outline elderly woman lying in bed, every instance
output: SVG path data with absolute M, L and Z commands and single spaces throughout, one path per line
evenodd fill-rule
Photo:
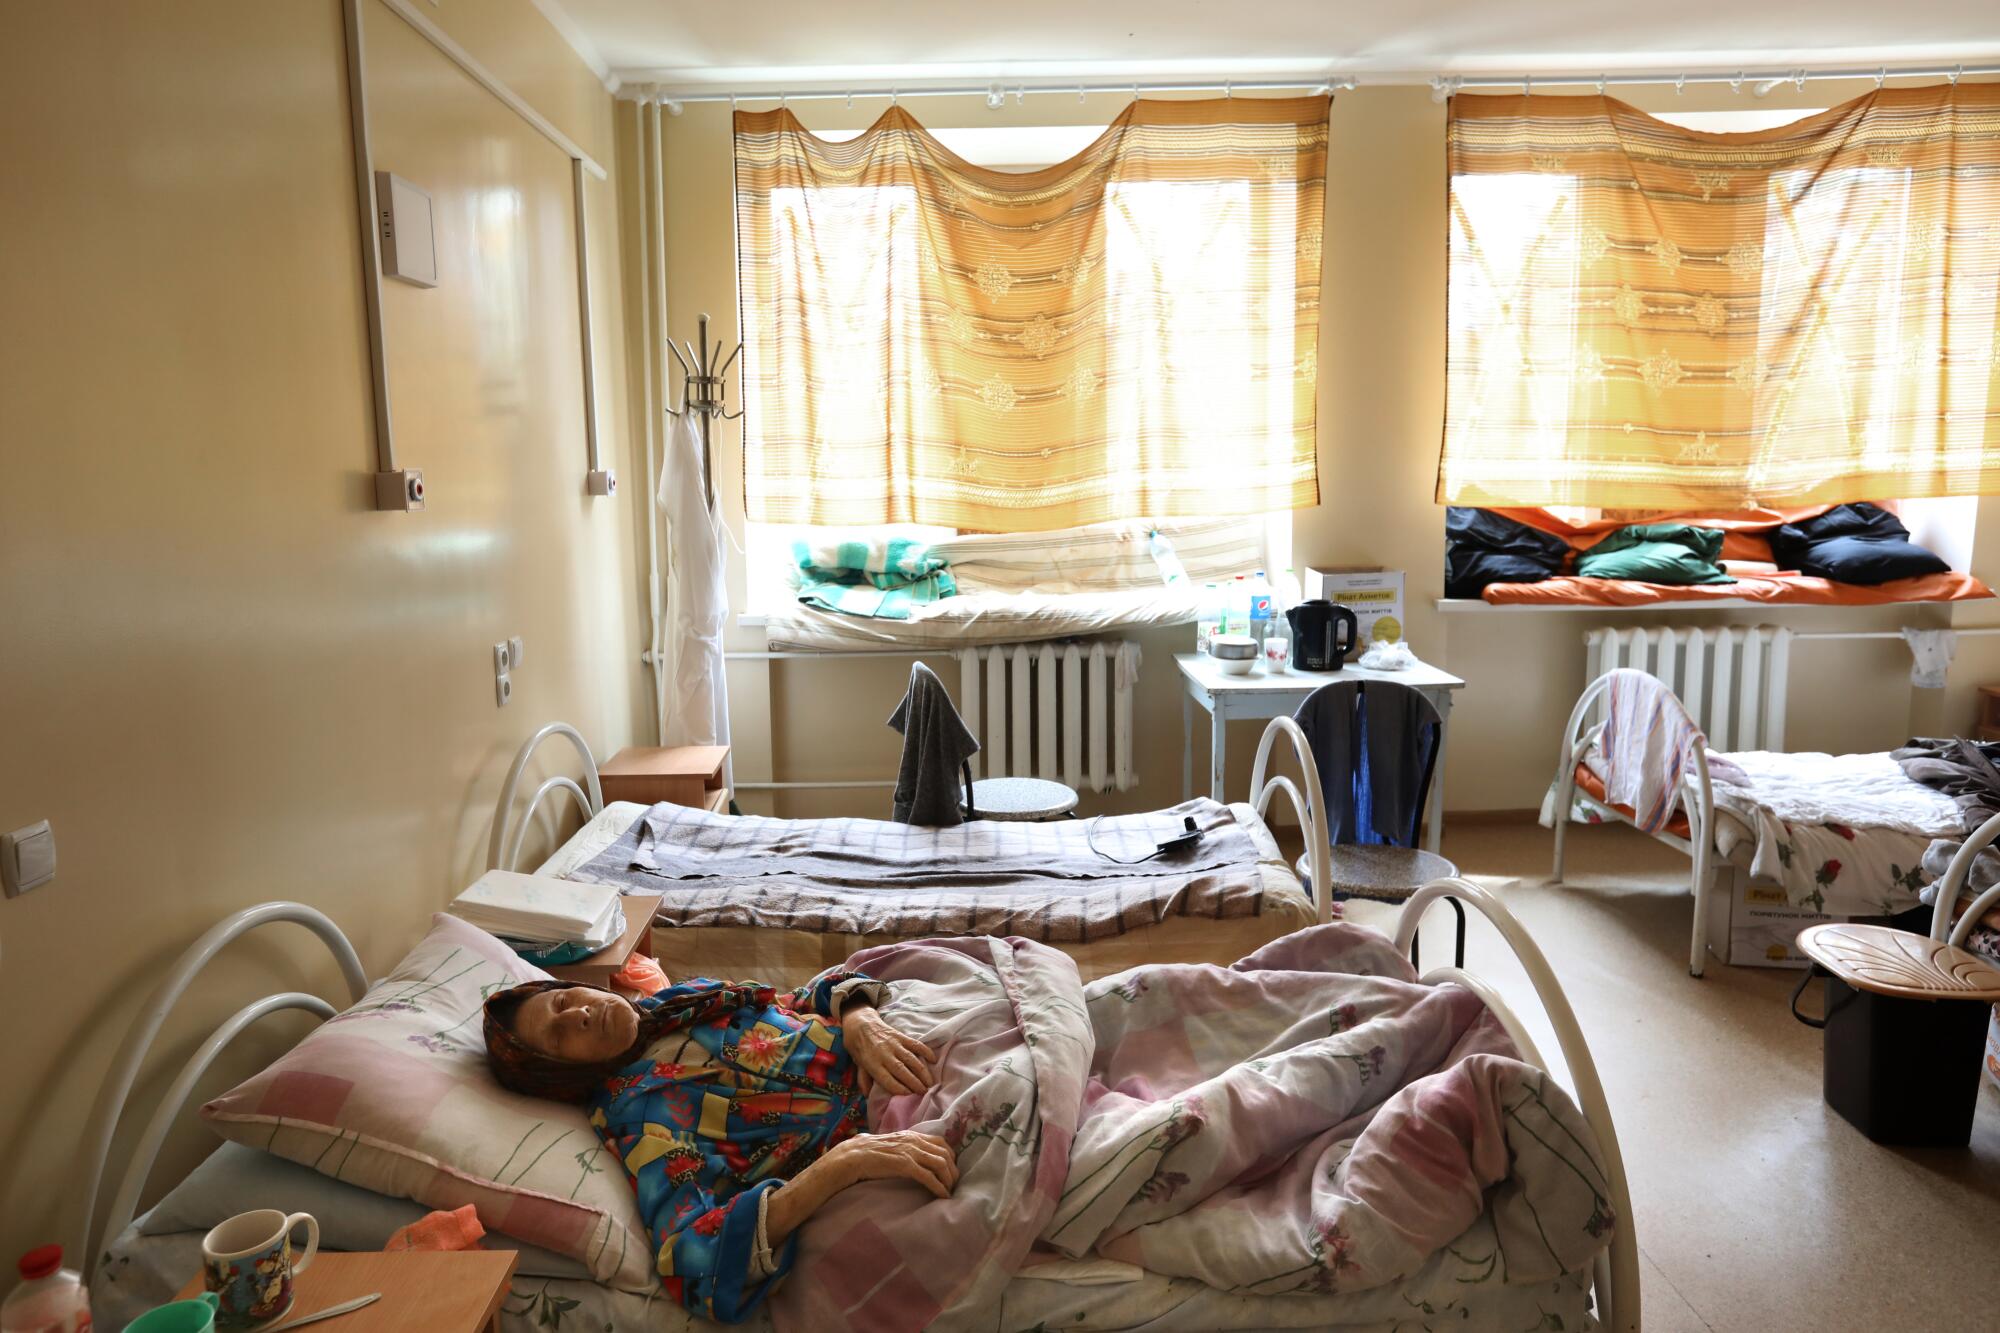
M 905 1179 L 943 1198 L 957 1183 L 958 1167 L 945 1140 L 917 1132 L 864 1133 L 868 1090 L 875 1083 L 894 1093 L 920 1093 L 934 1082 L 932 1051 L 891 1027 L 875 1009 L 887 987 L 858 973 L 834 971 L 789 994 L 752 984 L 695 979 L 633 1003 L 607 990 L 555 981 L 532 982 L 492 995 L 484 1007 L 488 1060 L 500 1083 L 518 1092 L 589 1105 L 591 1123 L 631 1174 L 667 1290 L 693 1312 L 730 1323 L 748 1317 L 793 1264 L 795 1228 L 837 1193 L 864 1180 Z

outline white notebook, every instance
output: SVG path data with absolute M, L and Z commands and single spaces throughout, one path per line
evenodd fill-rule
M 625 923 L 617 887 L 495 870 L 489 871 L 454 900 L 448 910 L 453 915 L 495 935 L 535 944 L 580 943 L 595 949 L 606 947 L 622 934 Z

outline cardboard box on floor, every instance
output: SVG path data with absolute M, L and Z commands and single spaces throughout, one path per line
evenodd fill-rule
M 1726 917 L 1718 904 L 1710 922 L 1723 922 L 1727 938 L 1718 940 L 1712 924 L 1710 941 L 1714 951 L 1731 965 L 1805 969 L 1810 961 L 1796 948 L 1796 936 L 1809 925 L 1858 919 L 1827 914 L 1790 904 L 1780 886 L 1757 882 L 1739 868 L 1731 873 L 1723 876 L 1717 890 L 1727 889 Z

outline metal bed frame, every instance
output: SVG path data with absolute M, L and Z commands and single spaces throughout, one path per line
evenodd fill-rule
M 1713 858 L 1714 803 L 1705 745 L 1695 747 L 1693 776 L 1684 780 L 1681 805 L 1687 816 L 1691 836 L 1685 839 L 1661 829 L 1646 834 L 1689 855 L 1692 862 L 1691 889 L 1695 900 L 1688 971 L 1696 979 L 1704 974 L 1710 931 L 1711 900 L 1718 869 Z M 1572 709 L 1560 742 L 1553 811 L 1554 833 L 1553 881 L 1563 883 L 1566 833 L 1573 804 L 1580 803 L 1607 819 L 1638 828 L 1633 817 L 1577 787 L 1574 773 L 1596 739 L 1601 725 L 1585 726 L 1591 709 L 1609 689 L 1610 671 L 1588 684 Z M 1685 719 L 1705 740 L 1706 736 L 1680 699 L 1668 691 Z
M 1952 923 L 1952 910 L 1963 893 L 1972 867 L 1981 852 L 2000 839 L 2000 814 L 1987 820 L 1963 842 L 1949 863 L 1940 885 L 1933 908 L 1930 938 L 1962 948 L 1971 931 L 1987 913 L 2000 904 L 2000 882 L 1977 895 L 1954 927 Z
M 149 999 L 115 1057 L 100 1090 L 83 1137 L 85 1175 L 80 1218 L 72 1233 L 88 1278 L 107 1241 L 128 1227 L 165 1137 L 200 1077 L 233 1038 L 264 1014 L 295 1008 L 329 1019 L 337 1007 L 319 996 L 295 992 L 270 995 L 244 1007 L 217 1028 L 175 1078 L 136 1141 L 101 1227 L 94 1227 L 95 1199 L 104 1178 L 109 1150 L 148 1052 L 167 1015 L 197 976 L 230 942 L 264 925 L 289 922 L 303 925 L 325 944 L 341 973 L 350 1003 L 360 1000 L 367 983 L 356 952 L 337 926 L 316 909 L 294 902 L 269 902 L 234 913 L 190 945 Z M 1616 1229 L 1611 1247 L 1594 1261 L 1593 1288 L 1597 1317 L 1608 1331 L 1635 1333 L 1642 1327 L 1638 1251 L 1629 1190 L 1617 1134 L 1598 1072 L 1573 1010 L 1544 954 L 1496 894 L 1456 876 L 1427 883 L 1402 906 L 1394 936 L 1397 949 L 1409 951 L 1424 913 L 1441 900 L 1464 904 L 1487 918 L 1521 964 L 1553 1028 L 1576 1097 L 1599 1142 Z M 1317 885 L 1326 885 L 1325 842 L 1311 833 L 1323 825 L 1323 798 L 1307 738 L 1291 718 L 1272 719 L 1259 746 L 1252 802 L 1260 817 L 1282 792 L 1308 832 Z M 553 777 L 540 784 L 522 824 L 548 793 L 565 789 L 593 813 L 603 805 L 589 748 L 574 728 L 556 722 L 542 728 L 522 747 L 504 787 L 501 810 L 508 811 L 528 760 L 541 741 L 556 734 L 571 740 L 587 760 L 587 788 L 566 777 Z M 1527 1062 L 1551 1074 L 1548 1063 L 1513 1010 L 1490 984 L 1456 966 L 1441 966 L 1420 975 L 1424 985 L 1455 984 L 1475 993 L 1493 1013 Z M 1304 785 L 1280 773 L 1266 777 L 1267 761 L 1282 738 L 1297 762 Z M 497 817 L 490 848 L 493 858 L 519 851 L 520 831 Z M 1980 833 L 2000 838 L 2000 818 Z M 1322 921 L 1329 909 L 1319 888 Z M 2000 898 L 1998 889 L 1980 900 Z

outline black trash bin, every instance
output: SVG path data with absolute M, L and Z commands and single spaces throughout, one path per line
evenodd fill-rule
M 1966 1146 L 1978 1101 L 1986 1030 L 1993 1001 L 2000 998 L 2000 969 L 1965 951 L 1911 932 L 1842 923 L 1811 927 L 1800 935 L 1799 947 L 1814 963 L 1792 994 L 1793 1013 L 1804 1023 L 1824 1030 L 1824 1097 L 1829 1106 L 1877 1143 L 1900 1146 Z M 1814 977 L 1824 977 L 1825 1017 L 1815 1019 L 1799 1012 L 1799 1000 Z

